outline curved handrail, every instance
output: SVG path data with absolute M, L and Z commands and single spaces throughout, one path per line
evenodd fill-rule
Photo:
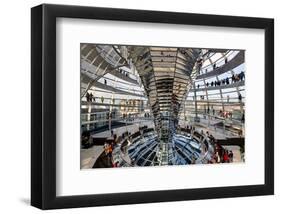
M 200 162 L 204 161 L 208 161 L 207 158 L 208 155 L 212 153 L 213 153 L 212 146 L 209 141 L 208 137 L 206 135 L 202 141 L 203 142 L 205 142 L 206 141 L 208 145 L 208 149 L 201 158 L 197 159 L 196 162 L 199 161 L 197 162 L 201 161 Z
M 221 85 L 219 86 L 207 86 L 205 87 L 203 86 L 199 88 L 193 89 L 195 88 L 190 89 L 190 92 L 195 92 L 193 91 L 199 92 L 197 91 L 214 90 L 225 89 L 229 88 L 240 87 L 245 85 L 245 81 L 244 80 L 240 80 L 240 81 L 234 83 Z

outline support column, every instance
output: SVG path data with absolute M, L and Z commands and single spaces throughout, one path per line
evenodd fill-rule
M 195 82 L 193 83 L 194 91 L 194 95 L 195 109 L 195 116 L 194 120 L 197 121 L 198 115 L 197 101 L 197 97 L 196 90 Z
M 88 121 L 87 126 L 87 131 L 91 130 L 90 129 L 90 123 L 89 123 L 91 120 L 91 114 L 92 106 L 90 101 L 88 104 L 88 109 L 87 114 L 88 112 L 87 117 L 87 123 Z

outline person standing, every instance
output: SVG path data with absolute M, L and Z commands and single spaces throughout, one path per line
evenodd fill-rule
M 93 100 L 93 96 L 92 91 L 89 95 L 89 101 L 92 102 Z
M 90 95 L 87 91 L 86 95 L 86 99 L 88 103 L 90 100 Z
M 242 100 L 242 95 L 239 93 L 238 98 L 240 103 Z
M 223 162 L 225 163 L 229 163 L 229 158 L 228 153 L 225 149 L 223 156 Z
M 233 152 L 230 150 L 228 154 L 229 158 L 229 161 L 232 162 L 233 162 Z
M 245 121 L 245 117 L 244 113 L 242 113 L 241 122 L 244 123 Z
M 216 63 L 213 64 L 213 69 L 216 69 Z

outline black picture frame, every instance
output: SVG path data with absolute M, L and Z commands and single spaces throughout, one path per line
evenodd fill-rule
M 144 203 L 220 198 L 266 195 L 274 194 L 274 19 L 260 18 L 182 13 L 151 11 L 92 7 L 58 5 L 42 4 L 31 9 L 31 205 L 43 209 L 51 209 L 81 207 Z M 265 134 L 264 144 L 265 152 L 265 165 L 264 169 L 265 181 L 265 185 L 255 185 L 209 188 L 189 189 L 120 193 L 89 195 L 69 196 L 57 197 L 56 194 L 56 17 L 87 19 L 112 20 L 157 23 L 181 24 L 190 25 L 213 26 L 264 29 L 265 33 L 264 47 L 265 47 L 264 57 L 265 61 L 265 120 L 264 124 Z

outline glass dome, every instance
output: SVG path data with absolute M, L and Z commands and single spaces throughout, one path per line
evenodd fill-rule
M 183 165 L 209 163 L 244 162 L 244 132 L 245 76 L 245 51 L 220 49 L 133 46 L 81 44 L 81 168 L 127 167 L 142 166 Z

